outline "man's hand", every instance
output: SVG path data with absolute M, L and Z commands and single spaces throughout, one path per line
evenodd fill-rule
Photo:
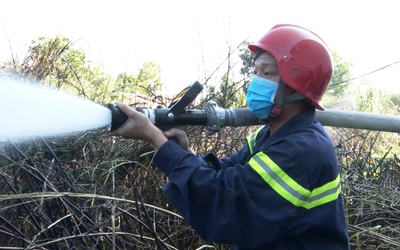
M 173 128 L 169 130 L 164 132 L 164 135 L 169 138 L 176 138 L 178 142 L 178 143 L 181 147 L 183 149 L 188 152 L 193 153 L 195 154 L 191 148 L 189 146 L 189 141 L 185 131 L 175 128 Z
M 156 127 L 144 114 L 135 110 L 131 108 L 125 104 L 121 102 L 117 103 L 117 107 L 128 116 L 128 119 L 125 124 L 124 124 L 116 130 L 110 133 L 110 135 L 117 136 L 121 136 L 127 139 L 135 139 L 144 140 L 149 142 L 158 149 L 168 140 L 161 130 Z

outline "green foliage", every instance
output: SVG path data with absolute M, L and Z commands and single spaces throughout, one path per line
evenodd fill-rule
M 83 96 L 87 97 L 89 99 L 99 103 L 107 103 L 114 102 L 116 96 L 111 94 L 113 89 L 115 88 L 115 84 L 110 75 L 104 72 L 101 66 L 96 66 L 92 68 L 88 67 L 82 72 L 82 76 L 79 80 L 82 87 L 82 91 L 84 92 Z
M 138 71 L 138 75 L 123 73 L 119 74 L 115 82 L 115 89 L 111 92 L 117 96 L 119 101 L 129 101 L 130 97 L 129 96 L 133 94 L 140 94 L 143 96 L 161 98 L 161 91 L 163 84 L 161 80 L 160 73 L 160 67 L 153 62 L 149 61 L 143 63 L 141 67 Z
M 113 83 L 110 79 L 110 75 L 104 72 L 101 66 L 93 64 L 86 59 L 86 55 L 82 49 L 76 49 L 72 47 L 73 43 L 66 37 L 59 36 L 52 38 L 39 37 L 37 40 L 32 41 L 31 45 L 28 49 L 27 55 L 19 66 L 18 64 L 16 70 L 36 81 L 54 88 L 61 89 L 68 92 L 73 93 L 100 103 L 112 101 L 112 96 L 108 94 L 113 87 Z
M 149 95 L 159 95 L 162 87 L 162 82 L 160 77 L 160 73 L 161 71 L 159 65 L 158 65 L 153 62 L 145 62 L 141 68 L 140 67 L 139 72 L 137 78 L 137 82 L 138 90 L 143 93 Z
M 21 64 L 20 68 L 20 72 L 25 75 L 29 76 L 36 81 L 41 82 L 50 74 L 52 74 L 61 80 L 59 82 L 67 81 L 69 76 L 65 74 L 63 68 L 58 67 L 61 65 L 54 64 L 58 61 L 65 60 L 65 54 L 68 54 L 68 51 L 71 45 L 71 41 L 64 37 L 47 38 L 43 37 L 39 37 L 38 40 L 33 40 L 30 45 L 28 49 L 28 54 L 25 58 Z M 72 53 L 77 57 L 81 57 L 76 61 L 82 61 L 85 59 L 83 54 L 77 51 Z M 63 83 L 57 83 L 56 86 L 61 86 L 59 85 Z M 64 70 L 65 68 L 69 65 L 65 65 Z M 70 58 L 72 56 L 67 56 Z
M 162 83 L 160 76 L 160 70 L 159 66 L 152 62 L 145 62 L 140 69 L 137 78 L 132 74 L 123 73 L 118 75 L 116 79 L 112 79 L 111 75 L 105 72 L 100 64 L 94 63 L 86 59 L 86 55 L 82 49 L 73 48 L 73 43 L 66 37 L 59 36 L 51 38 L 40 37 L 32 42 L 24 59 L 19 65 L 14 65 L 16 71 L 36 81 L 54 88 L 60 89 L 69 93 L 76 94 L 99 103 L 107 103 L 119 101 L 123 101 L 128 96 L 124 93 L 160 94 Z
M 119 101 L 125 102 L 126 95 L 123 94 L 126 93 L 134 93 L 138 90 L 137 83 L 137 78 L 132 74 L 128 75 L 127 73 L 122 73 L 117 76 L 117 77 L 115 85 L 115 89 L 111 92 L 116 95 L 117 95 Z
M 334 62 L 334 73 L 331 80 L 331 84 L 328 87 L 327 92 L 335 97 L 343 97 L 350 83 L 348 80 L 351 79 L 351 71 L 352 64 L 349 62 L 343 62 L 343 58 L 336 52 L 332 52 L 332 54 Z
M 207 99 L 215 101 L 218 105 L 226 109 L 233 108 L 241 107 L 246 105 L 245 98 L 245 94 L 243 90 L 243 84 L 241 81 L 237 82 L 233 82 L 233 80 L 228 78 L 226 74 L 221 80 L 221 83 L 218 89 L 216 86 L 210 86 L 208 90 L 208 95 Z
M 242 61 L 242 66 L 240 70 L 240 74 L 243 76 L 242 91 L 242 95 L 243 101 L 245 104 L 245 96 L 247 92 L 247 90 L 249 86 L 249 80 L 252 75 L 253 75 L 254 71 L 254 56 L 250 50 L 248 48 L 249 42 L 244 42 L 239 46 L 239 50 L 240 52 L 239 57 Z
M 396 110 L 398 114 L 399 112 L 400 114 L 399 110 L 400 112 L 400 94 L 393 94 L 395 95 L 391 95 L 389 98 L 391 109 L 392 110 Z
M 382 114 L 399 115 L 399 111 L 397 106 L 391 100 L 395 100 L 396 96 L 388 96 L 382 91 L 372 88 L 358 88 L 359 94 L 356 96 L 358 111 Z M 391 157 L 396 155 L 400 155 L 400 139 L 398 134 L 389 133 L 381 132 L 369 132 L 377 138 L 375 139 L 382 143 L 376 143 L 371 150 L 373 157 L 381 157 L 384 155 L 388 155 Z
M 249 82 L 249 78 L 253 75 L 253 61 L 251 52 L 249 51 L 247 47 L 249 43 L 245 41 L 238 46 L 239 52 L 238 56 L 240 60 L 239 62 L 235 62 L 234 59 L 231 59 L 231 55 L 228 56 L 228 68 L 221 78 L 218 84 L 208 85 L 207 100 L 212 100 L 216 102 L 220 106 L 227 109 L 232 108 L 244 107 L 246 104 L 245 95 L 246 95 Z M 232 76 L 233 67 L 229 65 L 235 65 L 241 63 L 241 67 L 239 72 L 243 79 L 237 80 Z M 230 61 L 234 61 L 233 63 Z
M 239 58 L 240 58 L 242 62 L 242 66 L 240 70 L 240 74 L 247 78 L 253 75 L 254 69 L 254 62 L 253 64 L 254 57 L 252 53 L 248 48 L 249 42 L 245 41 L 247 42 L 243 42 L 239 47 L 239 53 L 240 51 Z

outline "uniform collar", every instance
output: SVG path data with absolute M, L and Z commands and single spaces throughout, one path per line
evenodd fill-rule
M 299 127 L 303 127 L 316 121 L 316 114 L 315 109 L 314 107 L 310 107 L 305 110 L 299 114 L 293 117 L 277 130 L 271 137 L 279 138 L 287 134 L 292 133 L 295 129 L 296 131 Z M 269 131 L 268 129 L 268 133 L 269 135 Z

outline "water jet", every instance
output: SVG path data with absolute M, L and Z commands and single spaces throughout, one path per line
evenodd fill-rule
M 74 132 L 78 132 L 106 127 L 110 125 L 111 121 L 111 113 L 109 109 L 92 101 L 58 90 L 47 88 L 37 83 L 32 83 L 20 81 L 14 79 L 0 78 L 0 140 L 30 139 L 29 138 L 64 135 Z

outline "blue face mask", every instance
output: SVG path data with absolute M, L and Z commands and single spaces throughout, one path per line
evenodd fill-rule
M 274 98 L 275 98 L 278 86 L 278 83 L 262 78 L 258 76 L 254 75 L 250 83 L 247 93 L 246 98 L 250 111 L 257 117 L 261 119 L 267 118 L 270 112 L 274 106 Z

